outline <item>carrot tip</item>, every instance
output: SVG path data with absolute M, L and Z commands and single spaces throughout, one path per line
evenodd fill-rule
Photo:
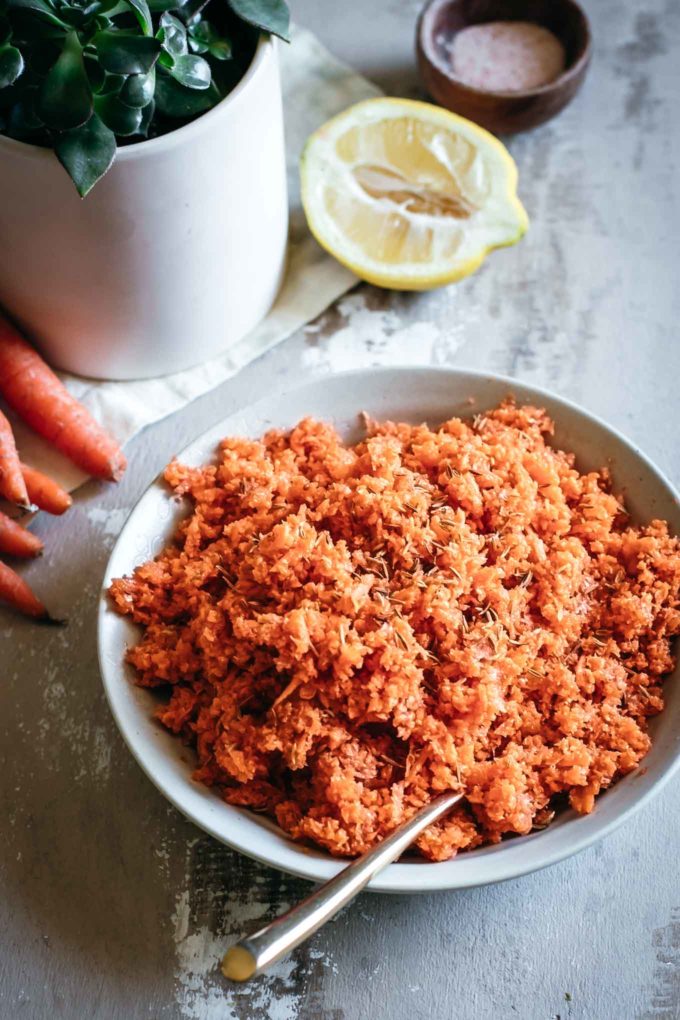
M 36 618 L 38 623 L 58 627 L 66 627 L 68 622 L 67 619 L 56 618 L 51 616 L 46 612 L 43 616 Z
M 118 482 L 123 476 L 127 467 L 127 461 L 122 452 L 119 452 L 119 456 L 113 464 L 111 472 L 111 480 Z

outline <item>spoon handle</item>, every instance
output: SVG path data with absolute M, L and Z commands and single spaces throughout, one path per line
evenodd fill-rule
M 464 794 L 449 792 L 433 800 L 376 846 L 362 855 L 298 904 L 253 935 L 240 941 L 229 949 L 223 958 L 222 971 L 227 978 L 238 981 L 245 981 L 259 974 L 308 938 L 364 888 L 376 874 L 401 855 L 424 829 L 460 802 Z

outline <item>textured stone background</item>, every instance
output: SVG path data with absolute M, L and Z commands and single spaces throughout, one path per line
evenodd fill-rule
M 140 773 L 113 726 L 100 686 L 95 653 L 95 606 L 106 557 L 132 503 L 175 451 L 230 410 L 294 381 L 349 367 L 378 364 L 453 364 L 498 371 L 551 387 L 604 417 L 635 440 L 677 484 L 680 479 L 677 388 L 680 374 L 678 258 L 680 143 L 680 6 L 676 0 L 589 0 L 596 42 L 594 63 L 583 93 L 557 121 L 509 143 L 520 167 L 521 194 L 534 224 L 520 247 L 495 254 L 475 278 L 435 294 L 403 297 L 361 287 L 314 324 L 233 380 L 133 441 L 129 450 L 132 466 L 121 487 L 86 486 L 65 520 L 38 520 L 35 529 L 49 539 L 47 555 L 28 572 L 53 609 L 70 620 L 65 630 L 40 629 L 0 614 L 0 725 L 2 848 L 0 859 L 0 1017 L 192 1020 L 487 1020 L 673 1020 L 680 1017 L 680 905 L 677 782 L 608 840 L 559 866 L 515 882 L 468 892 L 408 898 L 365 895 L 296 954 L 254 985 L 234 992 L 216 978 L 216 963 L 229 940 L 302 896 L 307 885 L 261 867 L 215 843 L 181 818 Z M 332 49 L 392 93 L 417 95 L 411 38 L 419 4 L 413 0 L 294 0 L 295 15 Z

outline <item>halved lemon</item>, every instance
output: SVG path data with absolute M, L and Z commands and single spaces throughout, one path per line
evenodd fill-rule
M 428 289 L 460 279 L 475 271 L 493 248 L 515 244 L 528 228 L 528 217 L 516 194 L 517 170 L 514 161 L 500 140 L 470 121 L 428 103 L 391 98 L 380 98 L 358 103 L 322 126 L 309 138 L 301 159 L 302 199 L 309 226 L 319 243 L 360 278 L 384 287 L 413 290 Z

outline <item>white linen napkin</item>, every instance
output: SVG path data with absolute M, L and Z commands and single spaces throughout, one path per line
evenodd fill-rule
M 377 87 L 332 56 L 311 32 L 294 26 L 290 45 L 280 44 L 290 215 L 289 260 L 286 276 L 277 301 L 264 321 L 235 347 L 203 365 L 168 376 L 146 380 L 119 382 L 100 382 L 64 374 L 60 375 L 68 388 L 122 444 L 143 428 L 175 411 L 237 373 L 244 366 L 313 319 L 356 282 L 356 278 L 319 247 L 306 226 L 300 198 L 298 163 L 303 146 L 310 133 L 331 117 L 355 102 L 381 94 Z M 70 491 L 83 482 L 86 476 L 28 430 L 15 421 L 18 444 L 22 459 L 43 470 Z

